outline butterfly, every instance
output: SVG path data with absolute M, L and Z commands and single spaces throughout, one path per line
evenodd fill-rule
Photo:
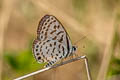
M 71 39 L 70 38 L 68 34 L 65 29 L 61 23 L 55 16 L 51 15 L 45 15 L 40 21 L 38 25 L 37 32 L 37 36 L 35 40 L 33 42 L 33 51 L 35 59 L 40 63 L 43 63 L 47 62 L 47 65 L 46 63 L 45 67 L 49 67 L 54 65 L 56 63 L 62 59 L 66 58 L 70 56 L 76 51 L 76 47 L 72 45 Z

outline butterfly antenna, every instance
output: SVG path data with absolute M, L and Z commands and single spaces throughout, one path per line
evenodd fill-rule
M 74 43 L 74 45 L 75 45 L 81 41 L 79 40 L 82 40 L 86 38 L 86 36 L 83 36 L 83 37 Z

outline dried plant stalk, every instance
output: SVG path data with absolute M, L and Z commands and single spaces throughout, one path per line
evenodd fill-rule
M 83 59 L 85 60 L 86 69 L 88 78 L 88 80 L 92 80 L 90 71 L 88 63 L 88 60 L 86 56 L 79 56 L 81 57 L 74 58 L 66 61 L 59 64 L 54 65 L 54 66 L 43 69 L 39 70 L 35 72 L 33 72 L 29 74 L 23 76 L 15 79 L 13 80 L 18 80 L 25 79 L 26 78 L 37 74 L 51 69 L 56 68 L 63 65 L 76 61 Z

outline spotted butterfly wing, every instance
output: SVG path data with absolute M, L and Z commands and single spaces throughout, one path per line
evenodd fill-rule
M 45 67 L 51 66 L 55 64 L 57 62 L 63 58 L 65 58 L 69 56 L 74 52 L 75 48 L 76 47 L 72 46 L 72 44 L 68 35 L 62 24 L 58 20 L 55 16 L 49 15 L 45 15 L 41 20 L 39 23 L 37 31 L 37 38 L 34 40 L 33 45 L 33 52 L 36 60 L 41 63 L 46 62 L 47 62 L 47 65 Z

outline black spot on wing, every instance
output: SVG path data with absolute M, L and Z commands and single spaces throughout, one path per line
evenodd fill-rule
M 63 57 L 65 54 L 65 50 L 63 46 L 62 47 L 63 53 Z
M 38 59 L 39 60 L 42 58 L 39 56 Z
M 64 33 L 64 31 L 61 31 L 56 34 L 58 35 L 62 33 Z

